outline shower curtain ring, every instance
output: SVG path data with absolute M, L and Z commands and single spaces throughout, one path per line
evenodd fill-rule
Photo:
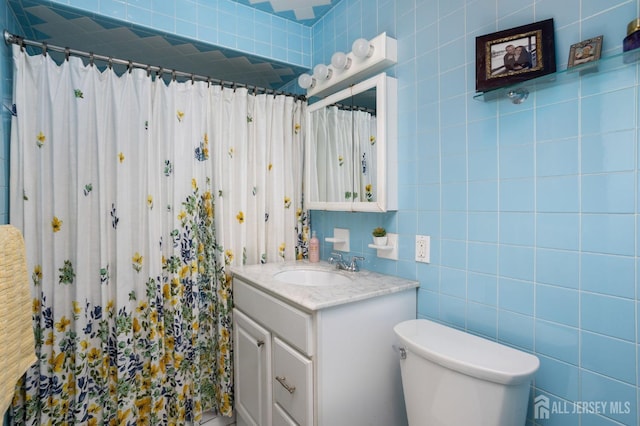
M 194 82 L 194 78 L 195 78 L 194 74 L 191 74 L 191 83 L 193 86 Z
M 108 68 L 111 70 L 113 66 L 113 59 L 114 58 L 110 57 L 108 59 Z
M 175 81 L 176 81 L 176 70 L 174 69 L 171 74 L 172 74 L 172 80 Z
M 65 59 L 68 63 L 69 60 L 70 54 L 70 49 L 67 47 L 65 47 Z
M 130 59 L 128 62 L 128 72 L 131 74 L 132 73 L 133 65 L 132 61 Z
M 47 44 L 48 43 L 44 42 L 42 44 L 42 52 L 43 56 L 47 57 Z
M 90 66 L 94 67 L 94 53 L 92 52 L 90 52 L 89 56 L 89 60 Z
M 209 88 L 211 84 L 211 77 L 207 77 L 207 87 Z
M 149 65 L 148 64 L 146 69 L 147 71 L 147 77 L 150 77 L 151 73 L 151 66 Z

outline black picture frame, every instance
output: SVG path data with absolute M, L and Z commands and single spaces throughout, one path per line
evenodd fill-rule
M 554 29 L 553 19 L 541 21 L 481 36 L 476 37 L 476 92 L 484 92 L 522 82 L 556 72 Z

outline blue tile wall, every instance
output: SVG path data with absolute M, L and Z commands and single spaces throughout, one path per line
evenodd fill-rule
M 354 255 L 366 255 L 365 267 L 420 280 L 418 316 L 439 321 L 536 354 L 541 361 L 531 396 L 546 395 L 554 403 L 568 405 L 570 413 L 553 412 L 544 425 L 638 425 L 640 290 L 639 162 L 640 89 L 637 64 L 610 70 L 608 64 L 593 72 L 533 93 L 523 105 L 513 105 L 507 100 L 481 102 L 473 99 L 475 88 L 475 36 L 554 17 L 556 33 L 556 61 L 564 69 L 571 44 L 603 33 L 605 57 L 620 51 L 627 23 L 640 14 L 640 0 L 563 0 L 374 0 L 371 8 L 385 9 L 374 18 L 362 10 L 362 0 L 344 0 L 312 27 L 313 63 L 327 62 L 333 52 L 359 37 L 371 37 L 384 31 L 398 40 L 399 62 L 388 72 L 399 79 L 399 212 L 383 214 L 312 211 L 312 225 L 321 237 L 332 235 L 333 226 L 350 228 Z M 352 241 L 365 242 L 372 227 L 381 224 L 400 236 L 400 261 L 384 263 Z M 414 233 L 431 235 L 432 263 L 427 265 L 413 262 Z M 612 400 L 622 408 L 588 413 L 570 411 L 583 401 Z M 332 246 L 325 244 L 321 255 L 326 258 Z
M 638 280 L 640 231 L 638 212 L 640 93 L 637 65 L 587 75 L 531 94 L 525 104 L 514 105 L 504 100 L 481 102 L 473 99 L 475 72 L 475 36 L 553 17 L 556 26 L 557 62 L 563 67 L 571 44 L 603 33 L 605 55 L 619 52 L 628 22 L 640 14 L 640 0 L 370 0 L 342 0 L 311 28 L 226 0 L 127 0 L 101 0 L 98 14 L 308 68 L 319 62 L 327 63 L 335 50 L 348 51 L 352 41 L 360 37 L 370 38 L 384 31 L 398 40 L 399 64 L 388 71 L 399 79 L 399 212 L 382 214 L 312 212 L 312 224 L 321 238 L 331 235 L 334 226 L 350 228 L 352 255 L 366 255 L 365 268 L 419 280 L 418 317 L 433 319 L 536 354 L 541 362 L 531 396 L 546 395 L 553 404 L 567 404 L 569 412 L 552 412 L 544 425 L 638 425 L 638 398 L 640 301 Z M 10 115 L 0 107 L 0 223 L 8 222 L 8 140 Z M 381 225 L 400 236 L 400 260 L 377 259 L 373 250 L 367 248 L 371 228 Z M 432 236 L 431 264 L 414 263 L 413 243 L 416 232 Z M 2 100 L 6 105 L 11 100 L 11 65 L 9 49 L 4 46 L 0 60 Z M 620 403 L 619 410 L 571 412 L 576 403 L 599 400 Z M 49 0 L 95 13 L 95 2 L 86 0 Z M 1 17 L 9 31 L 22 34 L 4 1 Z M 332 246 L 323 242 L 320 253 L 326 259 Z
M 0 99 L 2 103 L 0 106 L 0 224 L 5 224 L 9 223 L 9 167 L 10 152 L 9 148 L 10 140 L 10 133 L 11 115 L 8 108 L 12 106 L 13 90 L 13 65 L 11 48 L 4 43 L 1 43 L 0 50 Z M 24 32 L 19 27 L 17 19 L 6 2 L 0 2 L 0 26 L 15 34 L 21 34 Z

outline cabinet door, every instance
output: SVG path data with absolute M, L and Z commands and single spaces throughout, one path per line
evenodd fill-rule
M 234 328 L 233 326 L 235 374 L 235 407 L 239 418 L 237 423 L 255 426 L 271 426 L 271 402 L 272 398 L 271 377 L 271 336 L 269 332 L 239 310 L 234 309 L 233 314 Z
M 273 411 L 273 426 L 299 426 L 293 419 L 292 420 L 283 408 L 278 404 L 274 402 Z
M 291 418 L 298 424 L 304 426 L 313 425 L 313 366 L 311 360 L 278 338 L 274 337 L 273 395 L 274 402 L 284 409 Z

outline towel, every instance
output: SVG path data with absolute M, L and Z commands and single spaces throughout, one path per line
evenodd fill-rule
M 31 296 L 27 272 L 26 255 L 24 241 L 19 230 L 12 225 L 0 225 L 0 415 L 5 412 L 10 405 L 13 398 L 16 383 L 31 365 L 36 361 L 34 332 L 33 332 Z

